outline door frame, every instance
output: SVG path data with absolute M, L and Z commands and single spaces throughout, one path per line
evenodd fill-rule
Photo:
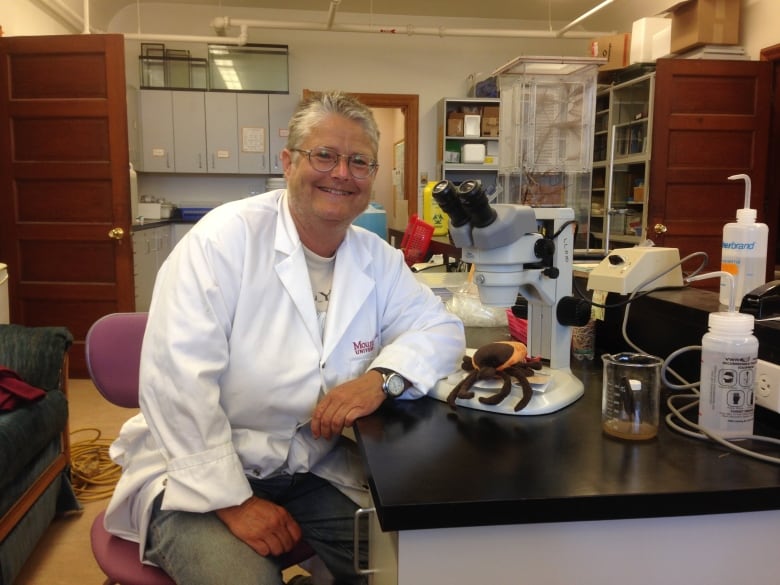
M 404 198 L 407 202 L 409 215 L 418 214 L 418 189 L 417 185 L 418 165 L 419 117 L 419 96 L 415 94 L 388 94 L 353 92 L 348 92 L 370 108 L 388 108 L 399 109 L 404 117 L 404 138 L 405 142 L 404 161 Z M 312 90 L 303 90 L 304 97 Z
M 778 261 L 780 242 L 778 231 L 780 227 L 780 137 L 780 114 L 780 43 L 760 50 L 760 60 L 771 62 L 771 76 L 770 115 L 771 119 L 770 126 L 770 140 L 767 161 L 766 192 L 765 200 L 764 217 L 769 229 L 770 239 L 767 255 L 768 280 L 773 280 L 776 266 Z M 772 235 L 775 239 L 772 243 Z

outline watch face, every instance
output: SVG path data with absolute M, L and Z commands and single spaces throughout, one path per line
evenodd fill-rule
M 392 396 L 396 397 L 402 394 L 405 388 L 405 382 L 402 376 L 396 373 L 392 373 L 387 377 L 385 385 L 387 393 Z

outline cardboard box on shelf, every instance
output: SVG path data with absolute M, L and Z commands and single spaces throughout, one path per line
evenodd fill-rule
M 484 106 L 482 113 L 481 134 L 484 136 L 499 136 L 499 106 Z
M 689 0 L 679 3 L 670 8 L 672 13 L 671 44 L 670 49 L 672 53 L 679 53 L 701 45 L 712 44 L 730 45 L 739 44 L 740 21 L 741 13 L 741 0 Z
M 447 118 L 447 136 L 464 136 L 464 123 L 465 115 L 461 112 L 450 112 Z
M 599 67 L 599 71 L 605 71 L 619 69 L 623 68 L 629 65 L 629 61 L 631 44 L 631 33 L 620 33 L 622 34 L 602 37 L 592 40 L 590 44 L 590 56 L 606 58 L 608 61 Z

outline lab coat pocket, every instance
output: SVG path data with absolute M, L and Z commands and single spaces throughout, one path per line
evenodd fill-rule
M 349 379 L 353 379 L 358 377 L 365 373 L 373 362 L 376 356 L 373 353 L 369 356 L 362 356 L 359 358 L 354 358 L 350 360 L 349 367 Z

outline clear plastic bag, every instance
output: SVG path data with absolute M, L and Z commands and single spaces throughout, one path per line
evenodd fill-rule
M 467 283 L 453 293 L 453 297 L 447 303 L 447 308 L 459 317 L 467 327 L 499 327 L 508 325 L 506 308 L 484 306 L 479 297 L 477 285 L 471 283 Z

